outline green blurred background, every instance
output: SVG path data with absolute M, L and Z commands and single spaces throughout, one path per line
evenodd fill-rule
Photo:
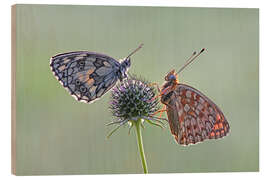
M 211 99 L 221 108 L 230 124 L 231 130 L 229 136 L 219 140 L 213 140 L 187 147 L 182 147 L 175 143 L 168 126 L 164 130 L 147 125 L 143 132 L 144 144 L 150 173 L 254 171 L 259 171 L 259 10 L 255 9 L 150 7 L 76 6 L 48 5 L 17 5 L 16 17 L 17 21 L 17 47 L 16 94 L 17 107 L 16 154 L 16 169 L 17 175 L 56 174 L 83 174 L 142 173 L 141 162 L 137 148 L 135 130 L 128 136 L 128 127 L 122 128 L 109 139 L 105 137 L 112 128 L 104 125 L 113 120 L 108 108 L 110 92 L 92 104 L 86 104 L 78 102 L 58 83 L 50 69 L 49 62 L 50 57 L 58 53 L 80 50 L 88 50 L 106 54 L 117 59 L 125 57 L 141 43 L 145 44 L 143 48 L 132 57 L 132 65 L 129 72 L 141 75 L 151 81 L 162 84 L 166 73 L 173 68 L 179 69 L 194 50 L 198 51 L 202 48 L 207 48 L 206 52 L 180 74 L 180 81 L 198 89 Z

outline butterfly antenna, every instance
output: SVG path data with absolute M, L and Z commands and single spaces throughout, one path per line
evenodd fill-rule
M 141 48 L 143 48 L 141 47 L 145 44 L 142 44 L 144 43 L 140 44 L 138 48 L 137 48 L 126 57 L 126 60 L 128 58 L 136 52 Z
M 196 56 L 196 52 L 193 52 L 193 53 L 190 57 L 186 62 L 180 69 L 176 74 L 178 74 L 188 65 L 193 61 L 203 52 L 204 52 L 205 48 L 203 48 Z

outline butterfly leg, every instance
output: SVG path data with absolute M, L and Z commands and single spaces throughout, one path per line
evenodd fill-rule
M 161 117 L 163 113 L 163 112 L 167 111 L 166 108 L 166 106 L 164 104 L 163 107 L 159 116 L 160 119 Z
M 166 111 L 165 106 L 165 104 L 162 109 L 157 111 L 152 114 L 152 116 L 157 115 L 155 114 L 161 113 L 161 114 Z M 158 117 L 161 118 L 161 115 Z
M 153 125 L 160 126 L 158 127 L 165 128 L 162 126 L 164 126 L 163 122 L 160 120 L 164 120 L 168 122 L 168 120 L 164 118 L 161 118 L 162 115 L 164 111 L 166 111 L 165 107 L 166 109 L 165 104 L 162 109 L 157 111 L 150 116 L 145 118 L 147 122 Z M 159 117 L 154 117 L 155 114 L 159 113 L 160 113 Z M 154 123 L 153 121 L 155 121 L 159 122 L 159 123 Z M 162 124 L 158 124 L 160 123 L 161 123 Z M 151 119 L 152 121 L 150 121 Z
M 157 89 L 160 94 L 161 92 L 161 91 L 158 84 L 156 83 L 150 83 L 149 86 L 156 86 Z
M 162 95 L 161 91 L 158 84 L 156 83 L 150 83 L 149 86 L 156 86 L 157 89 L 159 93 L 160 94 L 156 96 L 151 99 L 151 101 L 152 101 L 156 99 Z

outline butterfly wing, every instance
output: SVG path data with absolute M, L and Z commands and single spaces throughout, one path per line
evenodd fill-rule
M 187 85 L 183 84 L 178 84 L 175 90 L 171 92 L 170 96 L 168 99 L 167 113 L 170 126 L 171 132 L 175 137 L 175 139 L 179 144 L 184 145 L 195 144 L 203 141 L 206 139 L 216 139 L 224 137 L 228 134 L 230 129 L 229 124 L 226 119 L 221 110 L 207 97 L 197 90 Z
M 79 51 L 75 52 L 71 52 L 57 55 L 51 58 L 50 65 L 51 69 L 55 76 L 62 85 L 67 89 L 69 93 L 79 101 L 89 103 L 100 97 L 113 87 L 117 81 L 118 77 L 116 73 L 120 66 L 119 62 L 109 56 L 97 53 L 85 51 Z

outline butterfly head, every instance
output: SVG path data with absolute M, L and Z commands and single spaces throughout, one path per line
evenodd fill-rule
M 130 57 L 128 57 L 120 64 L 126 68 L 129 68 L 131 64 L 131 60 Z
M 130 57 L 136 52 L 143 46 L 143 44 L 139 44 L 141 45 L 137 48 L 126 57 L 121 63 L 120 68 L 118 72 L 118 74 L 120 81 L 121 81 L 126 78 L 127 78 L 127 74 L 126 74 L 128 70 L 129 66 L 130 68 L 131 62 Z
M 172 82 L 172 83 L 176 83 L 177 81 L 177 74 L 176 74 L 174 69 L 168 73 L 165 77 L 165 81 Z
M 128 68 L 129 68 L 131 64 L 130 57 L 127 57 L 126 59 L 122 61 L 119 69 L 119 77 L 120 81 L 121 81 L 126 78 L 127 78 L 127 74 L 126 74 L 128 70 Z

